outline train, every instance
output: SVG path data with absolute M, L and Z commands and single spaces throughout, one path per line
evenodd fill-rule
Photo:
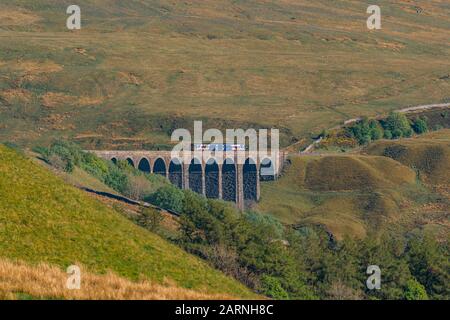
M 224 152 L 229 151 L 245 151 L 245 145 L 241 144 L 194 144 L 193 149 L 195 151 L 220 151 Z

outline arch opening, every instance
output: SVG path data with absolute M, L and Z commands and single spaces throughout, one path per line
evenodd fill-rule
M 256 164 L 254 160 L 249 157 L 245 162 L 243 168 L 243 185 L 244 197 L 244 201 L 251 202 L 257 202 L 257 186 L 258 172 Z
M 163 159 L 162 158 L 158 158 L 155 162 L 153 166 L 153 173 L 156 174 L 164 176 L 166 176 L 166 165 Z
M 146 173 L 150 173 L 151 171 L 150 163 L 147 158 L 142 158 L 139 163 L 138 165 L 138 169 L 143 172 Z
M 183 185 L 183 180 L 182 165 L 180 160 L 176 158 L 170 161 L 169 170 L 169 179 L 171 183 L 181 189 Z
M 205 189 L 206 197 L 215 199 L 219 198 L 219 167 L 215 159 L 209 159 L 206 164 L 205 169 Z
M 189 167 L 189 189 L 197 193 L 202 194 L 203 194 L 203 178 L 202 165 L 200 161 L 196 158 L 193 158 Z
M 234 161 L 228 158 L 224 162 L 222 168 L 222 199 L 226 201 L 231 201 L 236 202 L 236 167 Z
M 131 158 L 128 157 L 126 160 L 128 163 L 128 164 L 134 168 L 135 167 L 134 162 Z
M 113 157 L 112 159 L 111 157 L 111 161 L 113 164 L 117 164 L 117 158 Z

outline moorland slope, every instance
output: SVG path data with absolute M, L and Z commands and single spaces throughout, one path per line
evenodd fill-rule
M 364 150 L 364 154 L 309 156 L 291 156 L 282 176 L 276 182 L 264 182 L 261 187 L 261 202 L 255 206 L 260 211 L 272 214 L 285 223 L 297 225 L 319 225 L 325 228 L 336 237 L 352 236 L 362 238 L 369 234 L 379 234 L 390 230 L 395 232 L 412 230 L 417 227 L 433 229 L 448 232 L 448 222 L 446 216 L 450 207 L 448 188 L 450 181 L 448 129 L 411 139 L 403 139 L 396 141 L 383 141 L 375 142 Z
M 64 2 L 52 0 L 11 0 L 0 4 L 0 141 L 12 141 L 22 144 L 44 144 L 54 137 L 63 137 L 77 141 L 89 148 L 151 148 L 167 146 L 170 134 L 174 128 L 191 128 L 194 119 L 203 119 L 205 127 L 219 128 L 276 127 L 281 129 L 283 146 L 340 123 L 344 120 L 364 115 L 373 116 L 406 106 L 441 102 L 449 99 L 450 79 L 448 75 L 450 48 L 448 40 L 450 8 L 446 1 L 376 1 L 382 8 L 382 30 L 369 31 L 366 26 L 368 1 L 290 0 L 271 2 L 259 0 L 245 1 L 220 0 L 175 2 L 160 0 L 113 1 L 99 0 L 80 0 L 83 28 L 77 32 L 66 30 L 67 6 Z
M 105 280 L 104 287 L 110 287 L 111 283 L 106 283 L 112 278 L 99 276 L 108 272 L 114 273 L 113 282 L 125 284 L 123 288 L 140 288 L 139 284 L 133 285 L 132 281 L 143 280 L 148 282 L 140 287 L 150 296 L 152 290 L 160 290 L 162 298 L 170 298 L 190 297 L 204 298 L 212 294 L 233 297 L 253 297 L 252 293 L 236 281 L 211 268 L 199 259 L 187 253 L 152 233 L 137 226 L 114 210 L 64 182 L 46 169 L 5 146 L 0 145 L 0 253 L 1 265 L 10 270 L 18 263 L 17 270 L 24 270 L 23 275 L 18 274 L 7 277 L 2 288 L 17 288 L 16 293 L 27 293 L 19 290 L 26 289 L 25 283 L 10 283 L 15 279 L 35 273 L 43 275 L 42 268 L 48 270 L 48 265 L 64 268 L 72 264 L 81 264 L 93 282 Z M 53 283 L 62 276 L 60 272 L 53 268 L 49 278 L 35 279 L 37 284 Z M 31 285 L 29 295 L 40 291 L 44 297 L 49 298 L 48 294 L 51 290 L 37 289 Z M 167 289 L 173 288 L 172 292 L 163 288 L 168 282 Z M 1 270 L 2 277 L 8 272 Z M 82 294 L 88 295 L 91 288 Z M 37 266 L 41 263 L 48 264 L 44 266 Z

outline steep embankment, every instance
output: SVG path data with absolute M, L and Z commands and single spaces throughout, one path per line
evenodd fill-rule
M 111 271 L 122 277 L 134 280 L 144 278 L 156 284 L 163 284 L 167 279 L 175 283 L 179 289 L 187 288 L 198 291 L 198 297 L 216 293 L 239 297 L 252 297 L 250 291 L 237 282 L 212 269 L 198 259 L 186 253 L 177 247 L 168 243 L 159 237 L 135 225 L 119 214 L 98 201 L 89 197 L 82 192 L 66 184 L 43 168 L 12 150 L 0 145 L 0 259 L 19 260 L 33 266 L 42 262 L 63 268 L 75 263 L 82 265 L 91 273 L 103 273 Z M 160 297 L 168 298 L 167 294 Z
M 286 168 L 282 177 L 278 181 L 262 184 L 262 199 L 258 206 L 261 211 L 273 214 L 286 223 L 302 225 L 322 225 L 336 237 L 341 238 L 346 235 L 358 237 L 364 237 L 369 232 L 378 232 L 383 230 L 388 224 L 402 219 L 401 211 L 412 206 L 407 195 L 414 194 L 421 192 L 420 188 L 416 183 L 416 175 L 413 170 L 389 158 L 376 156 L 298 156 L 290 158 L 290 165 Z

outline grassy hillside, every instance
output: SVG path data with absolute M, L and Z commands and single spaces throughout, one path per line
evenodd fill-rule
M 98 201 L 89 197 L 82 192 L 64 183 L 45 169 L 4 146 L 0 145 L 0 259 L 19 260 L 34 265 L 42 262 L 64 268 L 77 262 L 86 267 L 88 272 L 101 273 L 111 271 L 120 276 L 133 280 L 143 279 L 162 284 L 167 278 L 181 288 L 193 289 L 206 294 L 220 293 L 240 297 L 253 297 L 244 286 L 214 270 L 201 261 L 155 235 L 135 225 L 119 214 Z
M 421 179 L 428 184 L 450 186 L 450 130 L 448 129 L 409 139 L 397 141 L 380 141 L 373 144 L 366 148 L 365 152 L 375 155 L 380 155 L 394 159 L 399 162 L 414 169 L 419 171 Z
M 395 230 L 401 224 L 413 229 L 426 210 L 421 206 L 430 206 L 435 200 L 433 194 L 416 182 L 416 173 L 410 168 L 387 157 L 350 155 L 348 156 L 296 156 L 292 157 L 282 176 L 278 181 L 262 184 L 261 193 L 261 202 L 257 205 L 257 209 L 274 215 L 286 223 L 300 226 L 305 225 L 319 225 L 325 227 L 331 234 L 340 239 L 347 235 L 360 238 L 372 233 L 378 234 L 390 229 Z M 435 211 L 435 223 L 445 222 L 445 211 L 449 208 L 447 200 Z M 447 171 L 446 176 L 448 180 L 449 173 Z
M 180 127 L 191 128 L 193 119 L 204 119 L 207 127 L 280 127 L 285 145 L 313 131 L 318 132 L 353 117 L 364 115 L 372 116 L 408 105 L 447 101 L 450 84 L 448 75 L 450 47 L 448 40 L 450 7 L 446 1 L 434 0 L 425 2 L 379 0 L 383 17 L 382 31 L 369 32 L 366 27 L 366 10 L 371 1 L 291 0 L 272 2 L 259 0 L 243 1 L 222 0 L 174 2 L 159 0 L 110 1 L 102 0 L 81 0 L 77 2 L 82 11 L 82 30 L 76 32 L 68 31 L 65 26 L 67 3 L 54 0 L 10 0 L 0 6 L 0 140 L 13 140 L 20 143 L 43 143 L 54 137 L 63 136 L 80 142 L 88 148 L 153 148 L 167 144 L 172 129 Z

